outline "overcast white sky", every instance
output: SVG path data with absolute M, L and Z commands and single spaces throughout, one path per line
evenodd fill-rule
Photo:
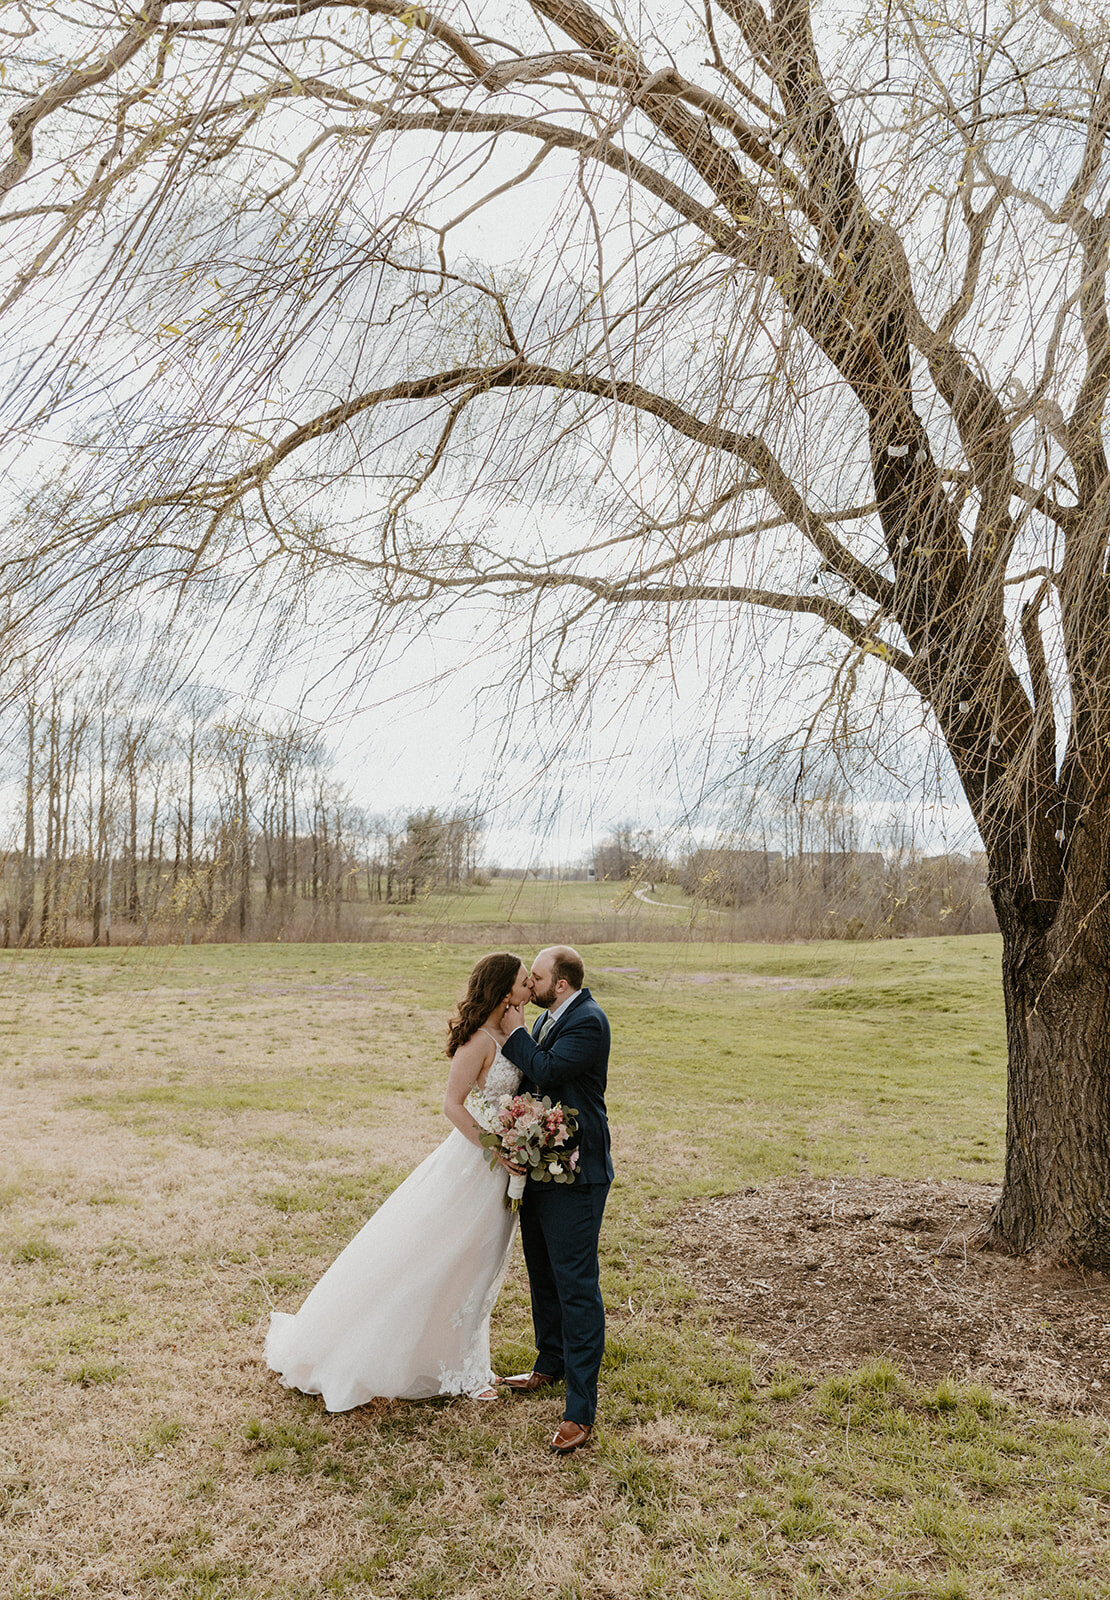
M 474 602 L 453 612 L 431 629 L 392 643 L 375 664 L 360 652 L 336 666 L 335 640 L 313 655 L 310 636 L 276 676 L 260 684 L 246 671 L 217 665 L 211 650 L 204 653 L 196 676 L 222 685 L 246 718 L 265 722 L 295 710 L 316 726 L 357 802 L 372 813 L 473 805 L 486 820 L 486 862 L 512 866 L 571 864 L 586 860 L 614 824 L 625 821 L 656 830 L 672 853 L 730 831 L 748 798 L 769 777 L 760 762 L 764 746 L 802 725 L 804 693 L 826 677 L 817 671 L 768 672 L 764 661 L 753 656 L 751 673 L 726 684 L 717 678 L 714 653 L 736 648 L 734 619 L 680 642 L 666 664 L 605 673 L 595 693 L 562 707 L 542 685 L 519 682 L 520 623 L 508 623 L 495 605 Z M 892 818 L 902 819 L 927 850 L 978 848 L 978 838 L 951 775 L 946 783 L 928 772 L 928 743 L 907 702 L 902 715 L 888 720 L 879 740 L 896 774 L 884 774 L 878 758 L 863 757 L 854 781 L 861 847 L 874 847 L 876 829 L 889 835 Z M 519 686 L 520 705 L 509 704 Z
M 570 865 L 586 861 L 614 824 L 626 821 L 655 830 L 670 855 L 745 827 L 744 805 L 754 796 L 775 840 L 772 806 L 760 787 L 772 781 L 762 758 L 768 744 L 803 725 L 806 694 L 828 676 L 815 665 L 808 675 L 785 645 L 785 623 L 770 637 L 783 662 L 780 672 L 756 630 L 737 633 L 733 616 L 676 641 L 673 653 L 657 666 L 606 670 L 594 692 L 564 705 L 540 683 L 521 683 L 519 665 L 522 628 L 491 601 L 462 605 L 429 629 L 393 639 L 374 656 L 330 631 L 324 616 L 308 618 L 286 643 L 277 669 L 260 676 L 244 619 L 183 632 L 173 652 L 175 669 L 188 679 L 223 691 L 227 718 L 272 726 L 294 712 L 317 731 L 354 800 L 369 813 L 395 814 L 422 808 L 474 808 L 486 821 L 485 862 L 503 866 Z M 943 782 L 928 772 L 927 741 L 906 701 L 901 716 L 888 720 L 879 742 L 895 777 L 860 749 L 852 780 L 861 847 L 872 849 L 900 818 L 927 851 L 978 849 L 977 836 L 950 773 Z M 0 811 L 5 835 L 18 827 L 22 807 L 16 764 L 0 753 Z M 720 661 L 738 651 L 753 667 L 727 681 L 719 672 Z
M 677 849 L 694 833 L 709 838 L 728 823 L 729 807 L 753 780 L 751 772 L 729 781 L 740 751 L 800 726 L 813 680 L 807 680 L 788 650 L 754 656 L 750 676 L 743 669 L 748 637 L 731 622 L 709 623 L 659 667 L 607 673 L 590 699 L 556 706 L 543 690 L 527 689 L 523 709 L 508 712 L 510 685 L 521 631 L 490 606 L 474 603 L 373 662 L 364 651 L 344 660 L 344 648 L 355 650 L 356 628 L 345 642 L 324 619 L 306 624 L 278 670 L 263 677 L 234 655 L 235 622 L 208 643 L 196 633 L 189 676 L 219 686 L 248 719 L 266 721 L 293 710 L 316 723 L 355 799 L 370 812 L 475 804 L 487 819 L 487 860 L 516 865 L 582 861 L 615 822 L 626 820 L 670 834 Z M 452 235 L 453 249 L 491 263 L 542 260 L 551 247 L 551 182 L 546 173 L 478 212 Z M 967 814 L 950 777 L 939 785 L 924 774 L 923 740 L 902 764 L 907 784 L 875 783 L 857 802 L 864 820 L 886 819 L 894 810 L 912 822 L 927 849 L 974 847 L 976 840 Z M 607 195 L 616 217 L 623 203 L 623 185 L 602 177 L 593 196 L 599 207 Z M 488 185 L 520 163 L 499 153 L 483 181 Z M 721 663 L 728 656 L 742 667 L 727 684 Z M 9 789 L 4 809 L 11 814 L 19 798 Z

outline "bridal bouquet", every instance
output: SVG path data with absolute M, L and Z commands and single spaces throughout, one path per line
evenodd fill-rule
M 503 1155 L 514 1164 L 527 1169 L 525 1173 L 510 1175 L 505 1204 L 512 1210 L 519 1210 L 528 1176 L 540 1182 L 570 1183 L 575 1179 L 579 1155 L 577 1148 L 569 1148 L 577 1131 L 577 1109 L 551 1102 L 549 1096 L 538 1099 L 527 1093 L 503 1096 L 492 1110 L 489 1130 L 480 1133 L 481 1144 L 486 1148 L 491 1168 L 496 1167 L 498 1155 Z

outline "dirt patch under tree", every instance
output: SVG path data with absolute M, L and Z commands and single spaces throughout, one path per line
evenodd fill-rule
M 703 1294 L 741 1334 L 767 1347 L 770 1357 L 821 1371 L 842 1370 L 875 1355 L 888 1355 L 918 1381 L 932 1382 L 947 1374 L 1059 1410 L 1110 1413 L 1110 1277 L 1042 1268 L 976 1247 L 974 1241 L 998 1192 L 992 1185 L 838 1177 L 773 1185 L 699 1203 L 684 1210 L 677 1227 L 679 1249 Z

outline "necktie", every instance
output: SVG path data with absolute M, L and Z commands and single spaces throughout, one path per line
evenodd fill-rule
M 549 1013 L 543 1024 L 537 1037 L 537 1045 L 542 1044 L 553 1025 L 555 1020 Z

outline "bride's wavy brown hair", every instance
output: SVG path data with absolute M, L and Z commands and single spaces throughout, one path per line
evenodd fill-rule
M 480 960 L 471 973 L 466 994 L 460 1001 L 456 1012 L 449 1021 L 446 1054 L 450 1057 L 474 1035 L 513 988 L 522 963 L 518 955 L 504 952 L 490 954 Z

